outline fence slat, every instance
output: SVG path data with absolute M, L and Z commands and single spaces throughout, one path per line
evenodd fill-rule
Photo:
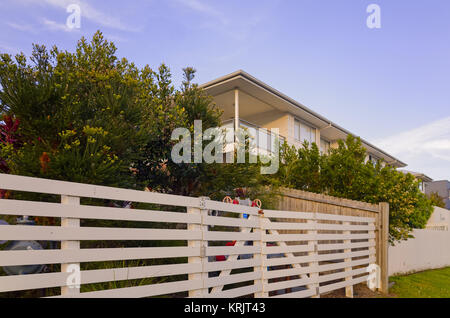
M 314 273 L 319 271 L 318 267 L 302 266 L 299 265 L 298 267 L 295 267 L 287 269 L 281 269 L 273 270 L 275 269 L 270 270 L 266 267 L 264 271 L 264 274 L 267 279 L 271 279 L 275 278 L 286 277 L 295 276 L 305 274 Z M 303 276 L 306 277 L 308 276 Z
M 374 247 L 376 242 L 369 242 L 371 241 L 368 242 L 349 243 L 343 244 L 344 243 L 334 244 L 318 244 L 318 251 L 326 251 L 336 250 L 349 249 Z
M 260 259 L 258 258 L 255 258 L 251 259 L 233 261 L 229 261 L 229 260 L 221 262 L 210 262 L 205 264 L 205 271 L 209 272 L 212 271 L 219 271 L 236 269 L 243 268 L 247 268 L 254 267 L 258 265 L 260 265 Z M 225 275 L 226 276 L 230 274 Z
M 184 281 L 180 281 L 148 285 L 104 290 L 91 292 L 87 292 L 81 293 L 75 296 L 75 298 L 128 298 L 147 297 L 170 294 L 181 292 L 202 287 L 202 280 L 186 280 Z M 64 298 L 64 296 L 58 296 L 56 297 L 50 297 L 53 298 Z
M 208 225 L 221 226 L 242 227 L 248 227 L 252 228 L 253 227 L 258 226 L 258 224 L 257 220 L 239 218 L 223 217 L 213 216 L 207 216 L 206 218 L 205 216 L 204 224 Z
M 347 231 L 370 231 L 375 230 L 375 225 L 358 225 L 344 224 L 346 225 L 338 224 L 312 223 L 300 223 L 278 222 L 270 222 L 266 219 L 263 223 L 263 229 L 289 230 L 324 230 Z
M 37 264 L 45 264 L 93 262 L 103 261 L 126 260 L 147 259 L 170 258 L 196 256 L 200 256 L 200 248 L 184 247 L 142 247 L 140 248 L 105 248 L 81 249 L 73 251 L 53 249 L 53 250 L 29 250 L 0 251 L 0 266 L 32 265 Z
M 293 264 L 308 263 L 316 261 L 323 261 L 340 260 L 342 259 L 366 256 L 374 255 L 376 253 L 373 251 L 359 251 L 357 252 L 340 253 L 332 254 L 324 254 L 318 255 L 314 254 L 305 256 L 291 257 L 283 257 L 267 259 L 264 263 L 264 266 L 275 266 Z
M 178 240 L 201 239 L 202 235 L 201 231 L 174 230 L 158 229 L 117 228 L 88 227 L 72 228 L 63 228 L 55 226 L 44 226 L 4 225 L 0 234 L 0 239 L 5 240 L 41 240 L 45 241 L 80 240 Z
M 263 246 L 262 250 L 262 254 L 270 255 L 279 254 L 301 252 L 309 252 L 314 250 L 314 246 L 303 244 L 305 245 L 296 245 L 276 246 Z
M 318 270 L 320 272 L 325 272 L 335 270 L 343 269 L 347 266 L 352 266 L 367 265 L 375 262 L 375 257 L 371 257 L 363 259 L 354 261 L 353 261 L 349 263 L 341 262 L 333 264 L 319 265 Z
M 217 201 L 208 200 L 206 201 L 205 202 L 205 209 L 212 210 L 216 210 L 220 211 L 238 213 L 243 214 L 243 213 L 251 215 L 258 215 L 259 208 L 251 207 L 243 205 L 227 203 L 225 203 Z
M 230 275 L 223 277 L 215 277 L 209 278 L 206 280 L 205 287 L 209 288 L 219 286 L 243 282 L 252 281 L 261 277 L 261 272 L 259 271 L 255 271 L 253 272 L 249 272 L 237 274 Z
M 375 233 L 369 233 L 367 234 L 277 234 L 279 235 L 271 234 L 267 234 L 263 235 L 263 240 L 267 242 L 280 241 L 289 241 L 293 242 L 298 241 L 326 240 L 351 240 L 370 239 L 375 237 Z
M 364 223 L 373 223 L 377 220 L 374 218 L 356 216 L 349 216 L 332 214 L 318 213 L 316 215 L 317 220 L 341 221 Z
M 367 273 L 367 267 L 363 267 L 363 268 L 356 269 L 349 271 L 345 272 L 341 272 L 325 275 L 321 275 L 318 280 L 320 283 L 332 281 L 344 278 L 348 276 L 350 277 Z
M 168 276 L 201 272 L 202 268 L 201 264 L 173 264 L 118 268 L 104 269 L 81 271 L 81 284 L 85 284 L 105 282 L 109 282 L 155 277 Z M 68 277 L 70 273 L 54 272 L 55 273 L 36 274 L 22 275 L 4 276 L 0 277 L 0 292 L 5 292 L 12 291 L 65 286 Z
M 200 207 L 200 199 L 191 197 L 158 193 L 101 186 L 63 181 L 45 179 L 5 174 L 0 174 L 0 189 L 39 193 L 93 198 L 147 203 L 177 206 L 181 206 Z
M 312 289 L 308 289 L 304 290 L 296 292 L 287 293 L 279 295 L 273 296 L 273 298 L 303 298 L 310 297 L 316 295 L 316 291 Z
M 262 285 L 260 284 L 256 284 L 258 285 L 253 285 L 242 287 L 232 289 L 224 291 L 213 293 L 211 293 L 206 297 L 211 298 L 230 298 L 239 297 L 256 293 L 260 292 L 262 289 Z
M 252 241 L 260 238 L 259 237 L 258 234 L 254 233 L 232 232 L 207 231 L 204 235 L 204 239 L 208 241 Z
M 367 281 L 367 277 L 365 276 L 361 276 L 363 277 L 360 277 L 345 281 L 327 285 L 319 287 L 320 293 L 325 293 L 334 290 L 346 287 L 352 285 L 354 285 Z
M 305 212 L 294 212 L 274 210 L 264 210 L 264 216 L 268 218 L 272 218 L 297 219 L 311 219 L 315 218 L 313 213 Z
M 308 256 L 288 257 L 283 257 L 266 259 L 263 264 L 263 266 L 273 266 L 288 265 L 293 264 L 308 263 L 308 262 L 316 260 L 316 256 L 314 255 L 306 255 Z
M 316 228 L 315 224 L 307 223 L 298 223 L 278 222 L 270 222 L 267 218 L 263 223 L 263 229 L 285 230 L 308 230 Z
M 191 215 L 181 212 L 165 212 L 149 210 L 129 209 L 110 207 L 102 207 L 82 205 L 76 207 L 54 203 L 16 200 L 0 200 L 0 215 L 23 215 L 47 217 L 62 217 L 86 219 L 116 220 L 131 221 L 154 222 L 179 223 L 200 223 L 201 219 L 200 216 Z
M 311 283 L 315 282 L 315 279 L 309 278 L 299 278 L 301 279 L 287 280 L 279 282 L 269 283 L 266 289 L 268 292 L 273 291 L 290 288 L 299 287 L 305 286 Z
M 259 253 L 261 249 L 257 246 L 228 246 L 224 247 L 221 246 L 217 247 L 207 247 L 206 250 L 206 256 L 227 255 L 248 254 L 250 254 Z

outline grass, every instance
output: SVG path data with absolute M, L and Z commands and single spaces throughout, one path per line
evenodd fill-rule
M 395 285 L 391 288 L 389 292 L 397 297 L 404 298 L 450 298 L 450 267 L 441 269 L 431 270 L 403 276 L 396 276 L 390 277 L 390 281 L 395 282 Z

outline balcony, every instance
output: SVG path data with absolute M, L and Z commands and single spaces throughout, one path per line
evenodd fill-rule
M 239 128 L 244 129 L 247 131 L 250 138 L 250 152 L 255 155 L 271 155 L 275 153 L 274 145 L 277 138 L 282 146 L 285 140 L 285 137 L 278 134 L 276 134 L 265 128 L 260 127 L 247 121 L 240 119 L 239 122 Z M 230 119 L 223 122 L 222 128 L 235 128 L 235 119 Z M 228 152 L 233 150 L 233 143 L 229 141 L 225 147 L 225 151 Z

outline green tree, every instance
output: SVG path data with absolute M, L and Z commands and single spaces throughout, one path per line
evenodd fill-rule
M 208 196 L 215 199 L 221 199 L 226 195 L 231 195 L 237 187 L 247 188 L 255 196 L 260 196 L 265 192 L 264 187 L 267 183 L 259 171 L 261 163 L 253 164 L 247 164 L 227 163 L 175 163 L 171 158 L 172 148 L 179 140 L 172 140 L 172 133 L 175 128 L 187 128 L 192 138 L 191 153 L 194 154 L 194 121 L 200 120 L 204 131 L 210 128 L 219 128 L 221 124 L 221 112 L 215 105 L 212 100 L 197 84 L 193 83 L 196 71 L 190 67 L 184 69 L 184 79 L 181 87 L 178 91 L 173 85 L 170 72 L 167 68 L 161 67 L 155 81 L 155 89 L 147 99 L 146 110 L 148 120 L 153 122 L 149 141 L 142 149 L 143 159 L 138 161 L 135 167 L 138 182 L 154 190 L 167 193 L 194 196 Z M 201 149 L 202 153 L 210 140 L 204 140 Z M 248 160 L 248 146 L 246 155 Z
M 18 130 L 23 142 L 19 149 L 3 146 L 1 152 L 12 174 L 17 174 L 79 182 L 119 186 L 129 186 L 134 183 L 129 168 L 139 155 L 139 146 L 146 138 L 146 127 L 142 121 L 144 110 L 143 99 L 148 88 L 143 85 L 149 76 L 145 69 L 141 71 L 125 59 L 120 60 L 115 56 L 116 46 L 104 39 L 101 33 L 97 32 L 89 44 L 83 37 L 78 43 L 75 53 L 63 52 L 54 47 L 49 52 L 44 46 L 34 45 L 29 64 L 23 54 L 16 55 L 15 59 L 5 53 L 0 56 L 0 109 L 2 113 L 21 121 Z
M 445 205 L 444 198 L 443 198 L 436 192 L 432 192 L 431 194 L 427 195 L 431 202 L 433 206 L 436 206 L 441 208 L 445 208 Z
M 189 67 L 184 70 L 184 80 L 179 90 L 174 87 L 170 70 L 164 63 L 155 71 L 147 66 L 140 69 L 126 59 L 117 58 L 115 45 L 104 38 L 101 32 L 97 32 L 89 43 L 84 37 L 78 42 L 75 52 L 60 51 L 56 46 L 49 50 L 43 46 L 34 45 L 32 54 L 29 60 L 21 53 L 14 58 L 7 54 L 2 54 L 0 58 L 0 114 L 8 117 L 8 123 L 19 123 L 14 132 L 20 139 L 20 144 L 5 141 L 0 143 L 0 165 L 3 172 L 22 175 L 113 186 L 142 188 L 146 186 L 156 191 L 186 195 L 207 195 L 218 198 L 231 193 L 238 187 L 263 187 L 258 165 L 205 163 L 195 164 L 176 164 L 171 159 L 172 146 L 177 142 L 171 139 L 173 130 L 179 127 L 186 127 L 193 134 L 195 120 L 201 120 L 203 130 L 213 127 L 219 127 L 221 113 L 204 91 L 194 84 L 195 69 Z
M 337 147 L 330 150 L 328 154 L 320 154 L 315 144 L 309 145 L 305 143 L 302 149 L 297 150 L 286 145 L 282 146 L 280 171 L 274 176 L 272 182 L 278 185 L 344 198 L 372 203 L 388 202 L 390 206 L 390 242 L 408 239 L 413 228 L 424 228 L 433 210 L 431 201 L 419 190 L 417 182 L 412 175 L 399 172 L 391 166 L 379 163 L 366 162 L 366 151 L 360 139 L 350 135 L 346 139 L 339 141 Z

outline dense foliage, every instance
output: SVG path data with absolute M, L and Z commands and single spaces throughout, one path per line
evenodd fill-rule
M 445 204 L 444 198 L 440 196 L 437 192 L 433 192 L 428 195 L 427 195 L 431 202 L 432 202 L 433 206 L 436 206 L 441 208 L 445 208 L 446 205 Z
M 14 147 L 10 141 L 2 142 L 1 155 L 11 173 L 16 174 L 80 182 L 120 186 L 129 186 L 134 183 L 128 169 L 138 155 L 139 145 L 147 138 L 141 126 L 144 109 L 142 95 L 145 90 L 140 84 L 148 76 L 144 71 L 140 71 L 125 59 L 120 60 L 114 55 L 115 49 L 114 45 L 105 41 L 99 32 L 89 44 L 84 38 L 80 40 L 75 53 L 61 52 L 55 47 L 49 51 L 43 46 L 34 45 L 33 52 L 29 64 L 24 54 L 16 55 L 15 62 L 11 56 L 3 54 L 0 59 L 0 111 L 12 120 L 18 122 L 17 133 L 20 137 L 20 147 Z
M 433 210 L 433 204 L 419 189 L 417 180 L 410 174 L 405 174 L 396 170 L 392 167 L 381 162 L 376 164 L 366 161 L 366 151 L 362 144 L 360 139 L 349 135 L 346 140 L 340 140 L 337 147 L 332 149 L 326 154 L 321 154 L 316 144 L 310 145 L 306 143 L 298 150 L 285 144 L 282 148 L 280 169 L 277 175 L 273 176 L 275 182 L 282 186 L 319 193 L 324 193 L 333 196 L 372 203 L 388 202 L 390 206 L 390 242 L 407 239 L 411 230 L 415 228 L 424 228 Z
M 192 68 L 184 69 L 184 80 L 180 90 L 174 87 L 170 70 L 163 64 L 155 72 L 148 65 L 140 69 L 126 59 L 119 59 L 116 55 L 116 47 L 98 31 L 89 43 L 84 37 L 79 41 L 75 52 L 60 51 L 56 46 L 49 51 L 44 46 L 34 45 L 30 61 L 22 53 L 14 58 L 6 54 L 0 55 L 0 114 L 4 119 L 0 126 L 0 168 L 2 172 L 30 176 L 86 183 L 142 189 L 148 187 L 155 191 L 186 195 L 205 195 L 220 199 L 238 187 L 252 188 L 257 193 L 264 193 L 258 165 L 240 164 L 174 163 L 170 158 L 172 147 L 177 141 L 171 139 L 174 128 L 185 127 L 193 134 L 194 120 L 201 120 L 203 130 L 213 127 L 220 127 L 221 113 L 211 100 L 197 85 L 192 83 L 196 71 Z
M 270 195 L 264 191 L 270 184 L 272 189 L 282 186 L 372 203 L 385 202 L 390 203 L 390 232 L 392 241 L 408 238 L 411 229 L 424 227 L 432 210 L 431 201 L 421 193 L 412 175 L 405 175 L 388 166 L 365 162 L 366 152 L 359 139 L 350 136 L 327 154 L 322 156 L 316 144 L 296 149 L 285 144 L 282 148 L 280 168 L 277 174 L 268 177 L 260 174 L 260 164 L 174 163 L 170 158 L 172 149 L 177 140 L 171 140 L 175 128 L 186 127 L 193 137 L 195 120 L 202 120 L 202 130 L 220 126 L 221 114 L 212 101 L 193 81 L 196 71 L 191 68 L 184 69 L 184 81 L 179 89 L 174 87 L 170 70 L 163 64 L 155 71 L 147 66 L 139 68 L 127 60 L 117 58 L 115 45 L 104 39 L 98 31 L 89 43 L 84 37 L 79 41 L 75 52 L 60 51 L 55 47 L 49 51 L 43 46 L 35 45 L 30 61 L 21 53 L 14 58 L 4 53 L 0 58 L 0 114 L 4 120 L 0 124 L 0 172 L 87 183 L 142 189 L 146 187 L 158 192 L 197 196 L 205 195 L 215 199 L 233 194 L 235 188 L 246 188 L 252 197 Z

